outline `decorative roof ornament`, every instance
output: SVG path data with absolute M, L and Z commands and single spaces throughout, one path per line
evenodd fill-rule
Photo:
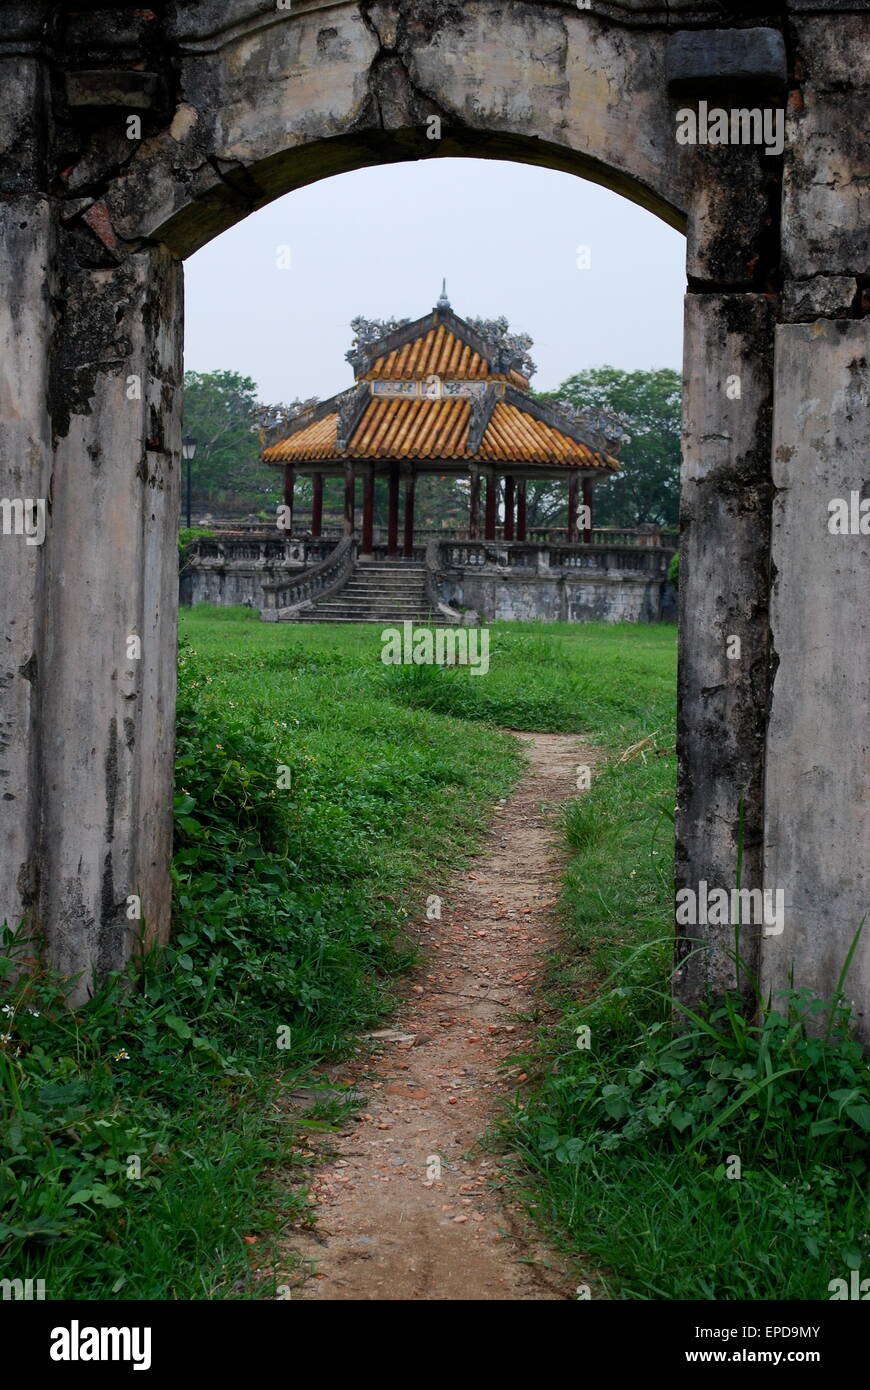
M 533 340 L 529 335 L 521 333 L 511 333 L 508 320 L 503 316 L 496 319 L 486 319 L 478 317 L 470 317 L 465 321 L 487 342 L 498 361 L 498 365 L 494 362 L 494 371 L 508 371 L 512 365 L 529 380 L 535 373 L 537 368 L 528 350 L 533 346 Z
M 452 306 L 447 295 L 446 288 L 446 277 L 444 277 L 442 281 L 442 290 L 437 302 L 436 307 L 440 310 L 450 310 Z
M 345 353 L 346 360 L 358 371 L 364 370 L 370 358 L 364 349 L 410 323 L 408 318 L 392 318 L 381 320 L 371 320 L 359 315 L 351 321 L 350 326 L 355 335 L 351 349 Z
M 598 407 L 578 407 L 569 400 L 562 398 L 546 402 L 558 419 L 582 433 L 596 451 L 603 452 L 613 457 L 618 456 L 620 449 L 630 442 L 631 437 L 627 429 L 628 421 L 626 417 L 617 412 L 608 411 Z

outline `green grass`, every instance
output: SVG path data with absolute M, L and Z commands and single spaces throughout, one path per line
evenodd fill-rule
M 251 614 L 205 611 L 183 614 L 177 757 L 174 940 L 162 959 L 149 959 L 136 990 L 117 980 L 72 1015 L 62 1006 L 62 983 L 39 971 L 14 985 L 13 964 L 22 954 L 6 932 L 3 958 L 6 1043 L 0 1049 L 0 1258 L 5 1278 L 43 1278 L 49 1299 L 250 1297 L 270 1291 L 256 1271 L 269 1266 L 275 1235 L 288 1220 L 307 1220 L 305 1185 L 270 1178 L 288 1172 L 304 1179 L 302 1121 L 290 1122 L 282 1097 L 292 1085 L 317 1083 L 318 1067 L 350 1054 L 357 1036 L 389 1011 L 391 982 L 411 957 L 400 930 L 405 920 L 422 915 L 427 887 L 472 851 L 491 806 L 508 790 L 521 765 L 514 741 L 498 731 L 395 704 L 384 687 L 378 648 L 337 631 L 333 639 L 251 621 Z M 306 1122 L 329 1127 L 329 1114 Z
M 492 628 L 489 673 L 383 666 L 379 627 L 263 625 L 251 611 L 199 609 L 181 614 L 173 945 L 146 959 L 135 983 L 116 978 L 75 1014 L 62 1007 L 63 984 L 38 969 L 14 984 L 18 946 L 5 934 L 5 1043 L 0 1043 L 0 1262 L 7 1278 L 44 1278 L 49 1299 L 269 1297 L 275 1240 L 287 1223 L 307 1221 L 305 1123 L 329 1130 L 341 1105 L 291 1117 L 285 1098 L 291 1087 L 335 1078 L 359 1036 L 389 1012 L 393 982 L 412 957 L 402 927 L 420 916 L 426 895 L 473 852 L 491 809 L 521 773 L 521 754 L 503 728 L 578 732 L 599 749 L 593 790 L 565 807 L 564 832 L 569 855 L 562 898 L 563 947 L 552 962 L 524 1106 L 509 1116 L 502 1135 L 521 1158 L 528 1203 L 601 1295 L 624 1298 L 826 1298 L 826 1282 L 865 1261 L 868 1068 L 842 1016 L 830 1038 L 813 1038 L 801 1019 L 815 1004 L 795 994 L 757 1030 L 726 1010 L 699 1017 L 676 1039 L 668 1027 L 674 796 L 675 631 L 666 627 L 516 624 Z M 729 1178 L 729 1154 L 740 1158 L 742 1176 Z
M 523 1064 L 532 1076 L 531 1094 L 505 1125 L 507 1137 L 526 1162 L 521 1192 L 554 1239 L 571 1253 L 593 1297 L 651 1300 L 824 1300 L 830 1282 L 870 1262 L 867 1184 L 870 1125 L 870 1065 L 860 1046 L 850 1039 L 850 1019 L 842 1006 L 827 1038 L 813 1023 L 821 1004 L 798 989 L 771 1001 L 755 1027 L 744 1020 L 732 999 L 684 1018 L 683 1030 L 674 1036 L 669 982 L 672 942 L 673 769 L 672 730 L 667 729 L 624 763 L 615 754 L 588 794 L 566 808 L 563 825 L 571 852 L 561 900 L 566 946 L 552 966 L 547 987 L 548 1021 Z

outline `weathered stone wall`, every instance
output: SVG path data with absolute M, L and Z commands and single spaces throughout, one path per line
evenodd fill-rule
M 488 620 L 583 622 L 655 622 L 661 620 L 663 581 L 618 574 L 580 579 L 559 574 L 528 578 L 517 575 L 490 575 L 473 570 L 442 578 L 438 588 L 442 598 L 450 607 L 472 609 Z
M 315 563 L 321 552 L 321 543 L 310 544 L 294 538 L 276 541 L 274 531 L 251 533 L 240 538 L 224 534 L 195 540 L 187 548 L 181 568 L 180 601 L 185 605 L 204 603 L 219 606 L 246 606 L 262 609 L 264 600 L 263 583 L 277 581 L 291 572 L 303 571 L 307 563 Z
M 261 571 L 226 569 L 206 571 L 194 568 L 182 579 L 181 592 L 182 603 L 186 605 L 207 604 L 217 606 L 245 606 L 260 609 L 263 601 L 262 584 L 264 580 L 276 580 L 279 576 L 278 570 Z
M 278 580 L 287 573 L 283 566 L 269 566 L 262 568 L 248 568 L 222 567 L 205 569 L 194 566 L 184 576 L 181 583 L 181 602 L 186 605 L 207 604 L 218 606 L 247 606 L 260 610 L 263 605 L 263 583 Z
M 870 339 L 867 315 L 870 304 L 870 150 L 866 136 L 870 93 L 870 46 L 866 13 L 849 15 L 795 14 L 792 28 L 797 81 L 790 106 L 782 230 L 783 298 L 776 338 L 772 463 L 771 636 L 774 660 L 765 766 L 765 876 L 787 892 L 785 932 L 765 943 L 763 978 L 765 989 L 784 989 L 792 971 L 799 982 L 824 995 L 831 993 L 857 929 L 865 922 L 862 941 L 845 988 L 859 1016 L 863 1037 L 870 1039 L 870 892 L 870 521 L 841 535 L 830 530 L 832 501 L 870 498 Z
M 268 0 L 214 0 L 137 9 L 18 0 L 0 11 L 0 274 L 1 495 L 44 502 L 45 542 L 0 534 L 0 577 L 6 615 L 0 682 L 0 917 L 26 922 L 85 996 L 90 974 L 123 964 L 140 927 L 164 939 L 168 930 L 180 402 L 181 258 L 274 197 L 329 174 L 389 161 L 457 155 L 520 159 L 604 182 L 687 232 L 685 459 L 682 513 L 678 885 L 734 884 L 741 852 L 743 885 L 782 887 L 790 904 L 782 937 L 746 937 L 746 962 L 778 986 L 793 963 L 799 979 L 827 992 L 867 903 L 866 537 L 832 535 L 825 526 L 828 498 L 866 489 L 868 252 L 866 116 L 869 81 L 866 7 L 837 0 L 791 0 L 790 4 L 603 1 L 587 12 L 566 0 L 299 1 L 287 12 Z M 789 107 L 788 140 L 781 156 L 750 146 L 677 145 L 676 109 L 713 102 Z M 700 954 L 683 935 L 679 984 L 685 999 L 734 980 L 726 934 L 702 927 Z M 870 931 L 849 982 L 863 1009 L 870 982 Z M 129 899 L 141 899 L 142 920 L 129 916 Z

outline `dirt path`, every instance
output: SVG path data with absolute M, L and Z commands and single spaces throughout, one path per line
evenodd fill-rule
M 317 1173 L 313 1188 L 319 1216 L 315 1235 L 294 1234 L 292 1244 L 316 1272 L 294 1296 L 310 1300 L 557 1300 L 574 1296 L 564 1266 L 522 1227 L 519 1212 L 502 1202 L 497 1189 L 501 1164 L 480 1143 L 502 1097 L 522 1092 L 523 1073 L 501 1065 L 530 1035 L 522 1019 L 533 1006 L 538 968 L 554 933 L 550 914 L 557 895 L 561 855 L 553 808 L 576 793 L 576 766 L 592 758 L 573 735 L 521 735 L 530 759 L 526 775 L 498 813 L 486 843 L 469 872 L 455 876 L 444 889 L 440 919 L 425 923 L 426 945 L 422 967 L 410 980 L 392 1028 L 370 1040 L 374 1051 L 356 1085 L 369 1098 L 366 1110 L 329 1142 L 335 1154 Z

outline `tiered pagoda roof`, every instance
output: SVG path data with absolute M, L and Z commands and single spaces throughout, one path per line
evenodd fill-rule
M 306 462 L 358 460 L 457 460 L 590 468 L 611 472 L 620 467 L 580 426 L 576 427 L 551 408 L 531 399 L 520 359 L 481 336 L 472 326 L 456 315 L 443 296 L 431 313 L 351 352 L 357 386 L 322 403 L 279 427 L 282 438 L 264 449 L 262 457 L 267 464 L 304 466 Z

